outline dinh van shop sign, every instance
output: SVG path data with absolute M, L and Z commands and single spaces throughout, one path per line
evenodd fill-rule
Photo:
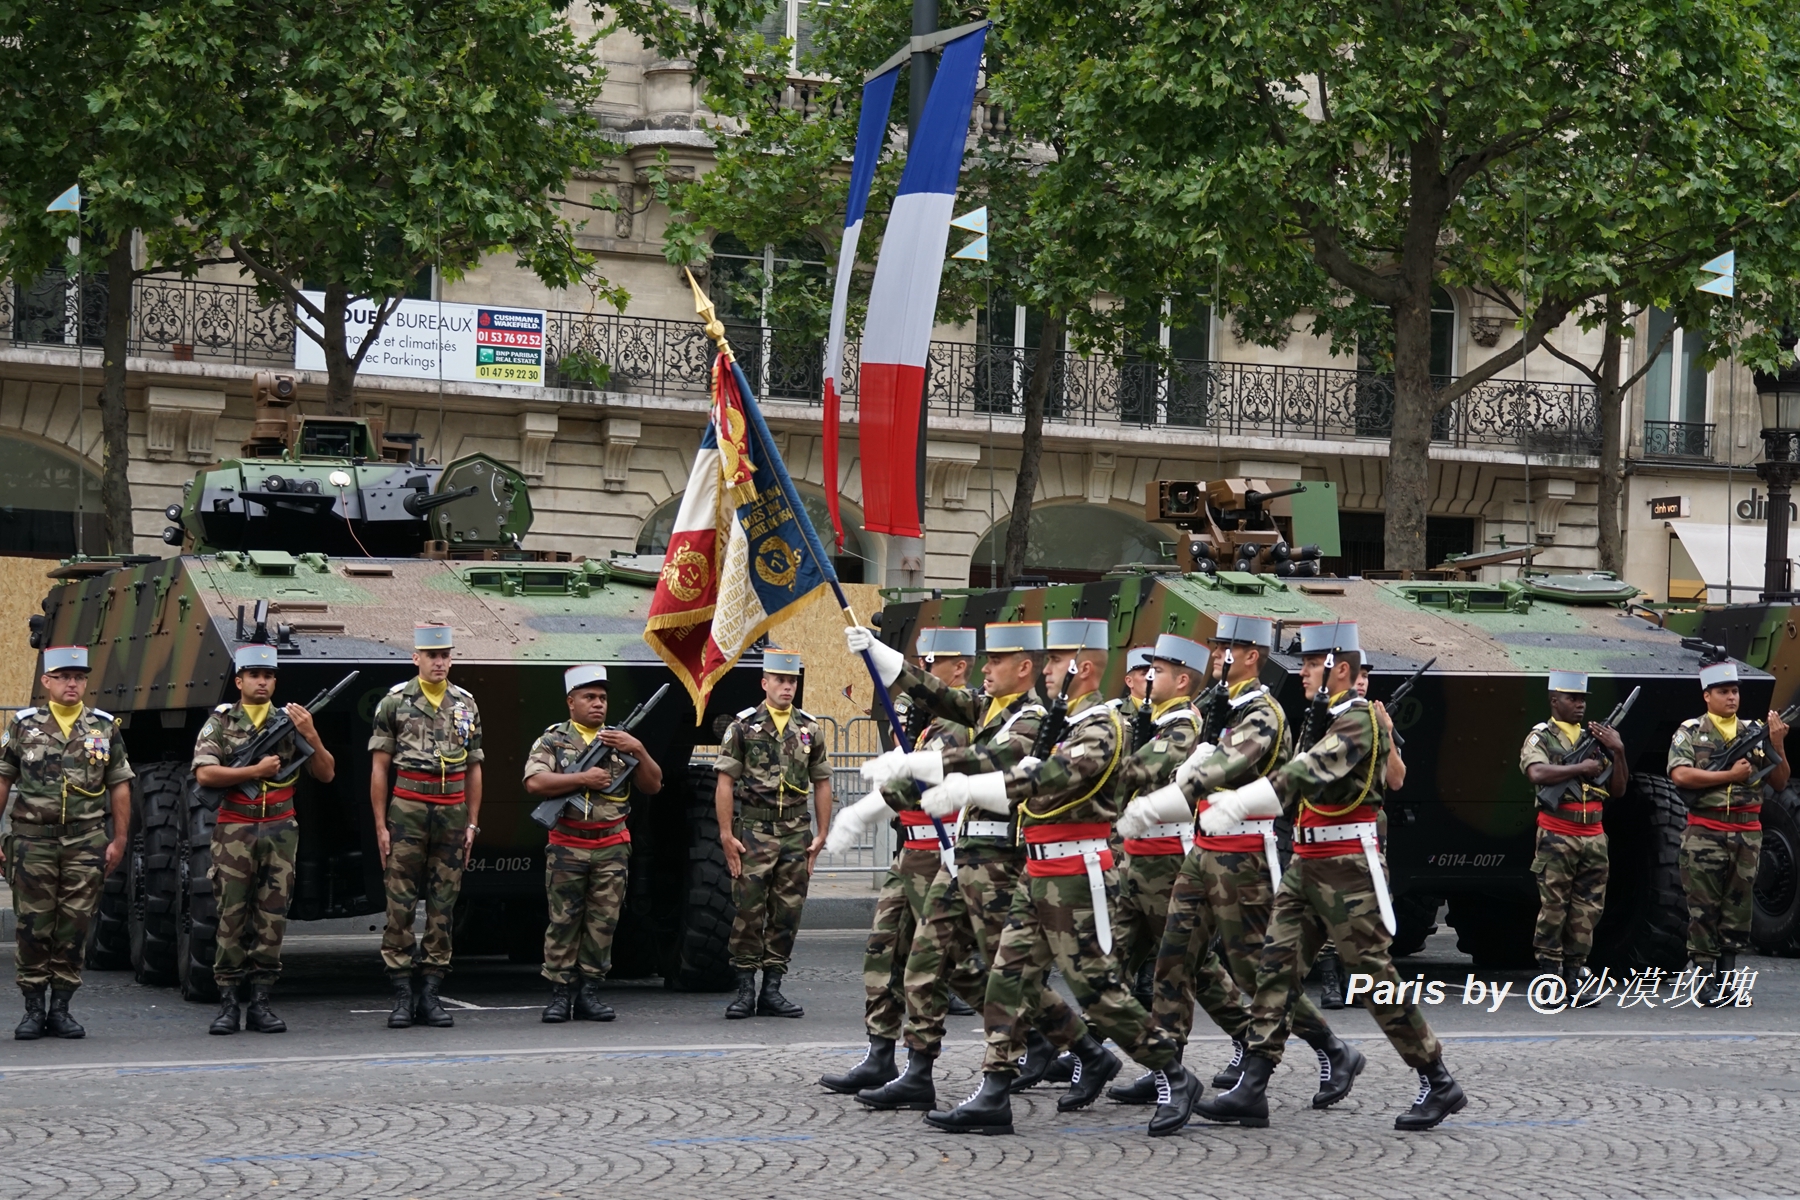
M 362 364 L 360 373 L 428 380 L 506 383 L 541 387 L 544 383 L 546 315 L 544 310 L 494 307 L 405 299 L 383 325 Z M 346 339 L 348 353 L 354 356 L 367 336 L 378 310 L 374 302 L 359 300 L 348 305 Z M 303 331 L 295 330 L 295 368 L 303 370 L 326 371 L 323 348 Z M 302 293 L 315 305 L 323 306 L 322 293 Z M 318 328 L 303 310 L 297 314 L 301 325 Z

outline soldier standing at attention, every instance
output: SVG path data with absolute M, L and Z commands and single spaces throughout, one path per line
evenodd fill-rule
M 117 720 L 111 714 L 82 704 L 89 677 L 88 653 L 85 647 L 65 646 L 45 649 L 41 682 L 48 706 L 23 708 L 12 715 L 0 740 L 0 815 L 14 798 L 11 830 L 1 854 L 17 915 L 16 977 L 25 999 L 25 1016 L 14 1032 L 18 1040 L 84 1037 L 85 1029 L 69 1014 L 69 1001 L 80 985 L 82 960 L 104 878 L 123 861 L 130 821 L 130 781 L 134 776 Z M 109 810 L 115 827 L 109 840 L 104 826 Z M 51 992 L 48 1013 L 45 1006 L 46 987 Z
M 609 698 L 606 667 L 599 665 L 569 667 L 564 674 L 569 721 L 553 724 L 533 743 L 524 768 L 524 790 L 533 797 L 566 799 L 549 834 L 546 856 L 548 914 L 542 974 L 552 984 L 552 996 L 541 1017 L 548 1024 L 575 1020 L 612 1021 L 616 1012 L 599 997 L 599 986 L 610 970 L 612 946 L 628 876 L 631 836 L 626 824 L 633 794 L 654 795 L 662 790 L 662 771 L 638 738 L 623 729 L 605 729 Z M 597 738 L 614 749 L 596 765 L 576 774 L 569 770 Z M 618 755 L 635 757 L 628 784 L 620 789 L 616 776 L 625 766 Z
M 1012 1125 L 1009 1091 L 1024 1044 L 1030 1006 L 1052 964 L 1060 969 L 1090 1024 L 1157 1076 L 1159 1103 L 1148 1130 L 1153 1137 L 1176 1133 L 1189 1120 L 1195 1081 L 1180 1065 L 1176 1042 L 1158 1030 L 1122 981 L 1113 949 L 1110 909 L 1117 891 L 1117 873 L 1107 840 L 1117 813 L 1115 775 L 1124 756 L 1125 729 L 1116 711 L 1100 698 L 1098 687 L 1106 666 L 1108 625 L 1104 620 L 1058 619 L 1047 622 L 1045 684 L 1069 676 L 1066 729 L 1048 759 L 1025 758 L 1009 770 L 978 775 L 949 774 L 921 800 L 927 812 L 949 813 L 968 805 L 1020 821 L 1030 857 L 989 975 L 984 1016 L 987 1044 L 981 1089 L 952 1111 L 927 1113 L 929 1123 L 952 1132 L 1010 1133 Z M 1057 1109 L 1072 1112 L 1091 1103 L 1120 1069 L 1119 1061 L 1088 1037 L 1077 1043 L 1078 1069 Z
M 1540 908 L 1534 935 L 1534 948 L 1540 971 L 1562 975 L 1572 995 L 1578 989 L 1595 928 L 1603 909 L 1609 868 L 1608 845 L 1602 822 L 1605 798 L 1623 796 L 1629 779 L 1622 741 L 1614 729 L 1599 723 L 1586 723 L 1585 732 L 1593 734 L 1608 755 L 1568 764 L 1564 759 L 1583 736 L 1589 678 L 1582 672 L 1551 671 L 1549 678 L 1550 720 L 1535 725 L 1522 745 L 1520 765 L 1533 789 L 1556 786 L 1560 795 L 1551 806 L 1538 801 L 1536 847 L 1532 870 L 1539 880 Z M 1610 769 L 1603 787 L 1597 782 Z
M 1749 784 L 1750 776 L 1765 767 L 1773 767 L 1763 783 L 1778 793 L 1787 784 L 1791 771 L 1783 749 L 1788 728 L 1773 709 L 1767 714 L 1768 745 L 1722 770 L 1709 767 L 1735 739 L 1755 734 L 1759 723 L 1739 718 L 1740 694 L 1735 664 L 1728 662 L 1705 666 L 1699 675 L 1707 714 L 1681 723 L 1672 739 L 1668 759 L 1670 780 L 1685 793 L 1689 815 L 1680 850 L 1681 879 L 1689 910 L 1688 951 L 1691 964 L 1705 972 L 1735 970 L 1737 953 L 1747 947 L 1753 906 L 1753 884 L 1760 856 L 1762 784 Z
M 291 731 L 260 762 L 240 767 L 224 766 L 262 729 L 270 714 L 279 670 L 275 647 L 253 643 L 234 652 L 235 682 L 241 697 L 236 705 L 218 705 L 197 736 L 192 763 L 195 780 L 201 787 L 230 789 L 221 800 L 212 837 L 212 878 L 217 909 L 217 941 L 214 971 L 222 1005 L 208 1032 L 225 1036 L 239 1031 L 239 986 L 248 979 L 253 996 L 241 1019 L 252 1032 L 285 1033 L 286 1025 L 269 1007 L 269 995 L 281 971 L 281 946 L 294 885 L 298 834 L 294 795 L 297 773 L 277 780 L 283 761 L 295 758 L 302 739 L 313 750 L 305 765 L 309 775 L 320 784 L 335 778 L 335 761 L 318 736 L 311 714 L 301 704 L 287 704 Z
M 1352 691 L 1362 655 L 1354 621 L 1301 627 L 1302 681 L 1307 696 L 1326 691 L 1331 723 L 1321 738 L 1275 771 L 1235 790 L 1214 792 L 1200 818 L 1202 832 L 1215 836 L 1231 833 L 1248 820 L 1273 819 L 1295 809 L 1294 855 L 1277 889 L 1256 981 L 1252 1025 L 1238 1083 L 1230 1090 L 1195 1107 L 1207 1119 L 1256 1127 L 1267 1126 L 1266 1088 L 1287 1038 L 1290 1006 L 1311 959 L 1327 936 L 1335 942 L 1348 968 L 1374 977 L 1365 1004 L 1401 1057 L 1419 1073 L 1420 1089 L 1410 1110 L 1396 1119 L 1397 1130 L 1427 1130 L 1466 1106 L 1466 1098 L 1441 1061 L 1441 1047 L 1415 1001 L 1406 999 L 1389 957 L 1392 913 L 1375 821 L 1385 795 L 1386 738 L 1370 704 Z
M 827 846 L 835 852 L 847 851 L 861 835 L 883 818 L 897 812 L 904 841 L 884 880 L 877 902 L 864 960 L 865 1022 L 871 1044 L 866 1058 L 849 1072 L 821 1077 L 821 1085 L 836 1093 L 853 1095 L 864 1089 L 879 1087 L 898 1077 L 894 1053 L 906 1013 L 904 973 L 929 890 L 948 859 L 929 816 L 917 807 L 918 786 L 909 779 L 889 780 L 837 815 Z M 976 650 L 976 630 L 960 628 L 924 628 L 917 635 L 917 648 L 927 672 L 951 688 L 965 687 Z M 907 750 L 941 750 L 969 745 L 970 727 L 930 715 L 922 704 L 906 718 L 922 726 Z
M 479 830 L 483 755 L 480 713 L 471 694 L 449 682 L 454 634 L 448 625 L 417 625 L 413 660 L 419 675 L 393 688 L 377 705 L 370 742 L 371 772 L 370 794 L 378 846 L 384 866 L 387 909 L 381 955 L 395 987 L 389 1028 L 406 1028 L 417 1022 L 439 1028 L 454 1025 L 438 996 L 451 962 L 451 920 L 467 856 Z M 427 920 L 421 945 L 416 947 L 413 932 L 415 905 L 424 896 Z M 415 993 L 414 971 L 421 976 Z
M 725 733 L 719 756 L 715 805 L 727 866 L 732 878 L 736 914 L 729 945 L 730 961 L 737 974 L 739 992 L 724 1012 L 728 1020 L 758 1015 L 799 1018 L 805 1009 L 783 996 L 780 986 L 790 960 L 813 865 L 827 837 L 831 813 L 831 770 L 821 728 L 811 715 L 793 705 L 803 667 L 800 655 L 771 648 L 764 653 L 763 704 L 740 712 Z M 817 834 L 812 834 L 807 801 L 810 792 Z M 741 785 L 743 802 L 734 822 L 734 800 Z M 761 992 L 755 987 L 758 967 L 763 973 Z

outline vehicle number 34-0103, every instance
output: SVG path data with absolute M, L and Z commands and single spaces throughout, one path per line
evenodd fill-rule
M 520 856 L 496 857 L 478 857 L 470 859 L 466 867 L 468 872 L 498 872 L 505 873 L 532 872 L 540 869 L 539 862 L 530 855 Z
M 1507 856 L 1502 853 L 1476 854 L 1459 853 L 1441 853 L 1428 857 L 1427 865 L 1439 867 L 1497 867 L 1503 865 Z

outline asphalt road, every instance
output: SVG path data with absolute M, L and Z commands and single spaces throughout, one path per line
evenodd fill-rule
M 390 1031 L 373 936 L 293 936 L 277 1004 L 289 1033 L 208 1037 L 211 1010 L 118 973 L 94 975 L 74 1004 L 90 1035 L 82 1041 L 0 1042 L 0 1197 L 287 1194 L 349 1196 L 584 1196 L 624 1186 L 635 1196 L 1056 1196 L 1092 1193 L 1143 1196 L 1771 1196 L 1800 1194 L 1800 960 L 1755 959 L 1750 1008 L 1671 1007 L 1665 981 L 1654 1006 L 1612 998 L 1583 1012 L 1535 1013 L 1521 995 L 1530 973 L 1473 972 L 1483 984 L 1513 984 L 1499 1005 L 1463 1003 L 1470 966 L 1442 933 L 1402 973 L 1444 984 L 1445 1002 L 1425 1009 L 1472 1104 L 1433 1134 L 1397 1134 L 1391 1126 L 1417 1085 L 1360 1009 L 1337 1013 L 1333 1023 L 1371 1056 L 1351 1098 L 1324 1114 L 1306 1108 L 1315 1072 L 1305 1051 L 1276 1074 L 1270 1130 L 1203 1127 L 1154 1143 L 1141 1132 L 1147 1113 L 1103 1102 L 1082 1113 L 1056 1114 L 1053 1089 L 1041 1088 L 1014 1103 L 1018 1137 L 974 1140 L 932 1131 L 913 1114 L 874 1114 L 815 1085 L 818 1073 L 846 1068 L 861 1055 L 860 933 L 803 932 L 787 992 L 808 1007 L 804 1020 L 722 1020 L 723 996 L 673 994 L 647 983 L 611 987 L 616 1023 L 544 1026 L 537 1017 L 546 989 L 533 968 L 490 959 L 462 963 L 445 990 L 457 1013 L 455 1029 Z M 978 1082 L 979 1021 L 954 1018 L 939 1075 L 940 1095 L 954 1102 Z M 1188 1060 L 1208 1073 L 1228 1051 L 1203 1018 Z

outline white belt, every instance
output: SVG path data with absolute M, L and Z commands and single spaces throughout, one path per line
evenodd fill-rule
M 1397 924 L 1380 855 L 1377 822 L 1370 821 L 1327 826 L 1297 827 L 1296 832 L 1302 842 L 1312 844 L 1352 841 L 1360 841 L 1383 923 L 1390 936 L 1397 932 Z
M 1153 838 L 1179 838 L 1186 832 L 1191 833 L 1192 822 L 1167 822 L 1153 825 L 1132 840 L 1139 840 Z
M 1012 831 L 1012 824 L 1006 821 L 964 821 L 960 831 L 963 838 L 989 838 L 1010 839 Z
M 1247 836 L 1259 836 L 1271 835 L 1274 830 L 1274 820 L 1253 820 L 1241 821 L 1218 833 L 1205 833 L 1206 837 Z
M 1077 840 L 1027 844 L 1028 858 L 1035 860 L 1057 859 L 1082 856 L 1090 852 L 1097 853 L 1110 848 L 1107 839 L 1079 839 Z
M 1097 941 L 1103 954 L 1110 954 L 1113 944 L 1113 937 L 1102 869 L 1099 856 L 1110 849 L 1107 839 L 1079 839 L 1067 841 L 1027 844 L 1028 857 L 1038 861 L 1078 857 L 1083 860 L 1095 916 Z

